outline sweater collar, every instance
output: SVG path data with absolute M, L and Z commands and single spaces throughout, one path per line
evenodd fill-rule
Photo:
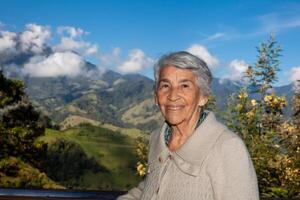
M 159 148 L 155 149 L 157 150 L 158 159 L 163 162 L 169 157 L 173 158 L 174 162 L 179 169 L 185 173 L 195 176 L 199 175 L 203 162 L 211 150 L 221 134 L 226 127 L 217 121 L 214 114 L 211 112 L 209 112 L 205 119 L 201 124 L 182 146 L 178 150 L 174 152 L 169 151 L 169 150 L 165 143 L 164 138 L 164 134 L 166 127 L 167 129 L 167 124 L 164 124 L 160 132 Z

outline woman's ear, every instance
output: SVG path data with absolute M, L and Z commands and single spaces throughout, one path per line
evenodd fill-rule
M 155 105 L 158 105 L 158 99 L 156 94 L 155 92 L 154 97 Z
M 208 97 L 202 96 L 201 96 L 199 100 L 198 106 L 199 105 L 201 107 L 205 105 L 208 101 Z

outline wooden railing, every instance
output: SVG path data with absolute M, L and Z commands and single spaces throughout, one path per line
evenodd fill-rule
M 0 200 L 14 200 L 12 199 L 21 200 L 46 200 L 44 199 L 59 200 L 65 199 L 72 200 L 76 200 L 80 199 L 85 200 L 114 200 L 120 195 L 124 193 L 125 192 L 113 191 L 78 191 L 56 190 L 51 190 L 19 189 L 1 189 L 0 187 Z
M 0 188 L 0 200 L 114 200 L 119 196 L 125 193 L 126 192 L 114 191 L 77 191 L 59 190 L 55 190 L 21 189 L 6 189 Z M 299 198 L 269 198 L 267 199 L 260 199 L 263 200 L 300 200 Z

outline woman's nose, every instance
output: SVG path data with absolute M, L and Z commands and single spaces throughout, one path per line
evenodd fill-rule
M 175 101 L 179 99 L 180 98 L 178 94 L 178 89 L 174 88 L 173 87 L 170 91 L 169 95 L 168 96 L 168 100 L 173 101 Z

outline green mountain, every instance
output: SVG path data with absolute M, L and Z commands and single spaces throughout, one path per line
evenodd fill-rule
M 120 127 L 133 127 L 142 129 L 148 132 L 158 127 L 162 121 L 159 113 L 153 102 L 153 91 L 154 81 L 144 76 L 137 74 L 122 75 L 109 69 L 100 74 L 96 66 L 86 61 L 84 67 L 86 74 L 71 78 L 71 77 L 40 78 L 20 75 L 20 69 L 13 71 L 13 68 L 6 68 L 5 71 L 12 76 L 23 79 L 27 87 L 26 91 L 30 99 L 42 112 L 47 114 L 54 122 L 63 126 L 73 124 L 68 122 L 75 116 L 95 121 L 98 123 L 108 123 Z M 212 87 L 216 102 L 217 111 L 223 111 L 226 109 L 227 99 L 230 94 L 239 90 L 242 85 L 241 83 L 223 79 L 213 78 Z M 30 59 L 31 54 L 21 54 L 13 58 L 6 58 L 5 64 L 18 64 L 20 67 Z M 289 102 L 292 95 L 292 85 L 275 88 L 278 94 L 286 94 Z M 49 50 L 44 52 L 45 55 L 50 55 L 51 51 Z
M 127 190 L 133 187 L 141 180 L 138 176 L 135 169 L 137 158 L 135 151 L 135 139 L 142 134 L 137 133 L 133 135 L 129 135 L 123 132 L 113 131 L 111 129 L 84 124 L 62 131 L 47 129 L 45 136 L 39 138 L 48 144 L 48 153 L 45 165 L 44 170 L 49 177 L 57 183 L 69 189 L 94 190 Z
M 78 116 L 97 121 L 101 123 L 109 123 L 121 127 L 150 127 L 153 125 L 157 126 L 159 115 L 154 107 L 153 96 L 153 80 L 137 74 L 131 75 L 122 75 L 112 71 L 107 71 L 98 79 L 84 76 L 73 78 L 62 77 L 52 78 L 42 78 L 26 77 L 25 82 L 27 87 L 26 92 L 37 107 L 47 114 L 52 119 L 57 123 L 61 123 L 70 116 Z M 135 110 L 134 114 L 130 114 L 130 110 Z M 140 105 L 147 105 L 146 110 Z M 151 115 L 157 117 L 152 117 L 151 120 L 147 119 Z
M 29 97 L 34 103 L 38 107 L 50 117 L 55 122 L 62 125 L 72 117 L 77 116 L 95 121 L 101 124 L 105 123 L 112 124 L 119 127 L 133 127 L 142 129 L 148 132 L 158 127 L 162 120 L 157 108 L 155 107 L 153 93 L 154 81 L 144 76 L 137 74 L 122 75 L 116 72 L 108 70 L 99 77 L 80 76 L 73 78 L 64 77 L 48 78 L 43 78 L 27 77 L 25 80 Z M 227 99 L 230 94 L 237 92 L 242 85 L 238 83 L 227 80 L 222 80 L 215 78 L 212 83 L 213 94 L 215 95 L 217 110 L 223 112 L 226 108 Z M 282 87 L 274 88 L 280 94 L 286 95 L 289 100 L 292 95 L 292 85 Z M 88 67 L 93 67 L 90 63 Z

